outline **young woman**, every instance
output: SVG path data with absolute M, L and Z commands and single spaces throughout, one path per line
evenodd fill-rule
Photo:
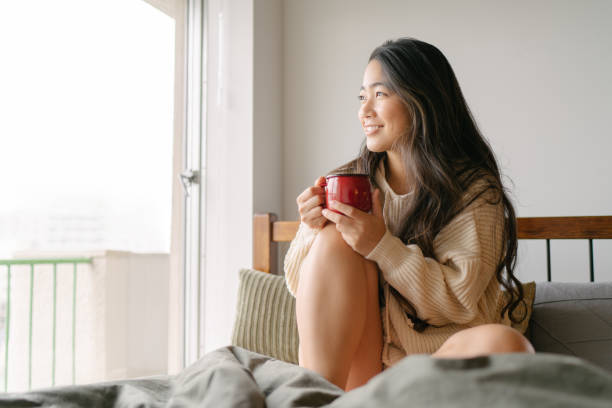
M 358 115 L 367 138 L 358 158 L 335 171 L 367 173 L 374 187 L 372 213 L 365 213 L 342 203 L 332 202 L 326 204 L 342 214 L 323 209 L 323 176 L 296 198 L 302 223 L 285 259 L 286 285 L 296 298 L 300 365 L 315 371 L 345 390 L 358 387 L 408 354 L 429 353 L 436 357 L 464 357 L 501 352 L 533 352 L 532 346 L 518 331 L 499 323 L 504 315 L 513 316 L 523 297 L 522 286 L 513 274 L 517 244 L 515 211 L 503 188 L 498 166 L 490 147 L 477 128 L 449 62 L 435 46 L 413 39 L 401 39 L 387 42 L 373 51 L 365 71 L 359 97 L 361 104 Z M 498 308 L 502 287 L 509 293 L 509 302 Z

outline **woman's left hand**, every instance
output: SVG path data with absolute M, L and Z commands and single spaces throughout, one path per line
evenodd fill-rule
M 336 201 L 330 201 L 327 206 L 343 214 L 339 214 L 327 209 L 323 210 L 322 215 L 329 220 L 335 223 L 337 231 L 340 232 L 346 243 L 354 250 L 363 256 L 367 256 L 376 246 L 385 233 L 386 229 L 383 216 L 382 205 L 380 198 L 380 190 L 376 189 L 373 194 L 372 214 L 366 213 L 352 206 Z

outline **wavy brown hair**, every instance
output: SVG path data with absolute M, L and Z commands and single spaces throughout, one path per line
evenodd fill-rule
M 432 45 L 412 38 L 403 38 L 388 41 L 374 50 L 369 59 L 378 61 L 386 78 L 386 85 L 403 100 L 411 116 L 411 128 L 395 142 L 393 149 L 400 152 L 406 169 L 410 169 L 415 177 L 414 194 L 409 212 L 403 223 L 399 237 L 405 244 L 417 244 L 425 256 L 434 257 L 434 239 L 444 226 L 469 205 L 484 194 L 490 204 L 503 205 L 504 215 L 502 256 L 496 269 L 496 278 L 508 293 L 508 300 L 501 312 L 502 317 L 507 311 L 511 321 L 520 322 L 525 316 L 515 316 L 514 310 L 523 302 L 523 287 L 514 274 L 517 252 L 517 233 L 515 211 L 502 182 L 498 164 L 490 146 L 481 134 L 468 107 L 452 68 L 442 52 Z M 357 171 L 369 174 L 371 182 L 375 184 L 375 172 L 382 161 L 386 167 L 386 153 L 369 151 L 364 141 L 358 158 L 338 170 L 351 168 Z M 419 318 L 411 307 L 413 313 L 407 312 L 417 330 L 422 331 L 428 324 Z M 466 200 L 466 191 L 474 185 L 483 186 Z

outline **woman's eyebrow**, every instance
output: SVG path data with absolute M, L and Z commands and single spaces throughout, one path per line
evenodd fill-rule
M 378 86 L 386 86 L 386 84 L 382 82 L 375 82 L 369 85 L 368 84 L 368 88 L 372 88 Z M 360 88 L 360 90 L 365 90 L 365 87 L 362 85 Z

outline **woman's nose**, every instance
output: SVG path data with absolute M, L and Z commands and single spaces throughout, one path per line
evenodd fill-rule
M 375 114 L 373 108 L 372 110 L 372 105 L 369 100 L 365 100 L 360 107 L 359 112 L 359 117 L 362 118 L 372 117 Z

